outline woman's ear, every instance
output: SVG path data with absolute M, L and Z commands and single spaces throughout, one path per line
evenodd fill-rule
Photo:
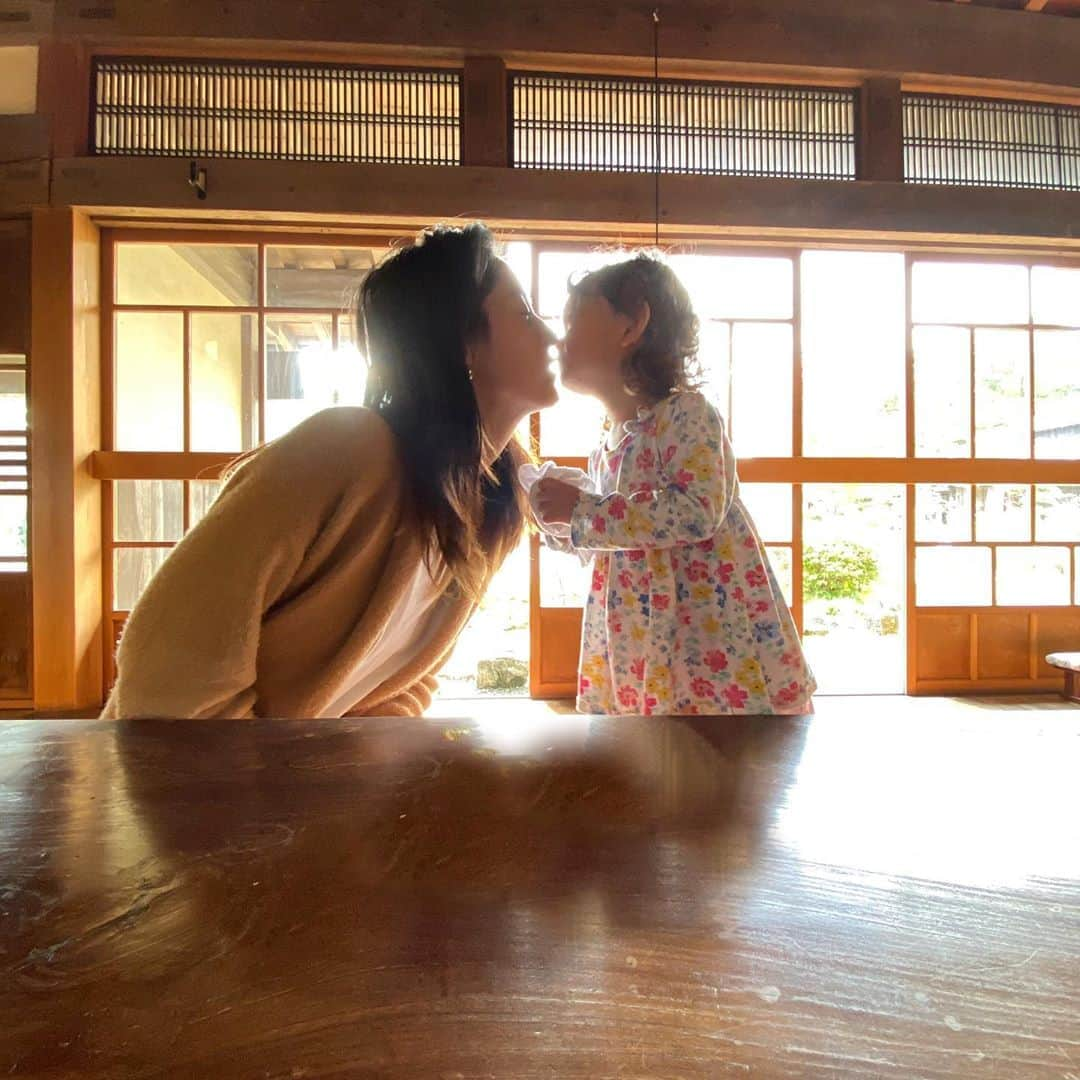
M 624 348 L 631 349 L 638 345 L 648 326 L 651 319 L 651 308 L 647 301 L 643 300 L 638 313 L 628 324 L 622 335 L 621 344 Z

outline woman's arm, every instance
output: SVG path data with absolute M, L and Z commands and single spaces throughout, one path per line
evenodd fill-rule
M 736 476 L 734 457 L 720 418 L 713 406 L 699 393 L 680 394 L 657 415 L 655 441 L 638 452 L 638 459 L 630 466 L 635 479 L 653 474 L 654 484 L 629 496 L 619 493 L 603 497 L 581 494 L 571 518 L 571 537 L 574 547 L 601 550 L 660 548 L 711 538 L 730 507 Z

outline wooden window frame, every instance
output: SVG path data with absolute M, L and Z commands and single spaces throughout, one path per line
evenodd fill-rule
M 313 248 L 366 247 L 382 251 L 387 247 L 387 237 L 359 233 L 108 227 L 101 233 L 102 285 L 101 352 L 102 450 L 94 454 L 93 473 L 102 483 L 102 606 L 105 626 L 104 675 L 106 688 L 115 680 L 114 648 L 129 612 L 114 608 L 114 552 L 125 549 L 172 549 L 174 541 L 120 541 L 115 536 L 115 480 L 170 480 L 183 482 L 182 517 L 184 534 L 190 526 L 191 482 L 215 480 L 241 452 L 191 451 L 191 378 L 190 323 L 193 312 L 253 316 L 257 324 L 257 446 L 265 442 L 266 395 L 265 318 L 284 315 L 330 316 L 334 348 L 338 344 L 340 308 L 280 306 L 267 305 L 265 249 L 276 246 Z M 180 313 L 183 317 L 183 449 L 178 451 L 128 451 L 116 449 L 115 314 L 125 312 Z M 116 248 L 118 244 L 197 244 L 256 247 L 256 303 L 247 305 L 125 304 L 116 301 Z
M 750 458 L 740 463 L 740 478 L 746 482 L 791 484 L 792 535 L 790 542 L 769 543 L 769 547 L 789 547 L 792 556 L 793 614 L 802 628 L 803 484 L 883 483 L 905 485 L 907 513 L 905 545 L 907 557 L 906 616 L 908 694 L 1051 689 L 1059 681 L 1042 669 L 1039 654 L 1044 628 L 1063 616 L 1080 627 L 1080 605 L 1026 609 L 1009 608 L 916 607 L 914 582 L 915 543 L 915 483 L 1053 485 L 1075 482 L 1079 466 L 1074 460 L 974 458 L 946 458 L 915 457 L 915 394 L 912 337 L 911 270 L 914 261 L 946 261 L 1080 267 L 1080 257 L 1052 254 L 1035 247 L 1008 253 L 898 243 L 894 245 L 839 237 L 817 244 L 731 243 L 709 238 L 694 247 L 695 253 L 791 257 L 793 262 L 793 308 L 790 323 L 793 328 L 792 457 Z M 803 453 L 802 320 L 799 272 L 801 252 L 822 248 L 897 252 L 905 256 L 905 457 L 805 457 Z M 187 525 L 190 480 L 213 479 L 236 456 L 230 453 L 117 451 L 114 439 L 114 318 L 116 311 L 138 308 L 114 303 L 115 246 L 118 242 L 256 244 L 258 252 L 258 297 L 254 307 L 212 309 L 258 316 L 260 440 L 264 433 L 265 371 L 264 315 L 302 310 L 270 308 L 265 305 L 265 249 L 266 245 L 387 247 L 387 237 L 376 233 L 107 227 L 102 232 L 102 451 L 94 455 L 94 475 L 102 481 L 158 478 L 184 481 L 184 516 Z M 576 687 L 576 648 L 582 609 L 541 606 L 538 536 L 530 536 L 530 691 L 535 698 L 572 696 Z M 1026 677 L 979 677 L 980 618 L 986 624 L 1004 612 L 1025 620 L 1029 629 Z M 931 641 L 920 619 L 967 620 L 970 649 L 967 671 L 946 677 L 919 676 L 917 668 Z M 102 497 L 103 599 L 107 634 L 114 640 L 125 616 L 112 610 L 114 551 L 122 547 L 173 546 L 168 544 L 114 541 L 112 483 L 105 483 Z M 593 248 L 605 238 L 593 236 L 578 242 L 544 239 L 542 230 L 530 231 L 532 266 L 532 300 L 538 302 L 540 254 Z M 551 641 L 562 641 L 563 662 L 573 651 L 574 675 L 561 662 L 551 666 Z M 529 419 L 532 451 L 539 451 L 542 420 L 537 413 Z M 1070 597 L 1075 601 L 1076 543 L 1046 541 L 1045 546 L 1074 548 Z M 558 463 L 583 466 L 584 457 L 559 456 Z M 302 314 L 342 314 L 335 309 L 303 308 Z M 107 683 L 113 677 L 111 648 L 105 659 Z M 1034 411 L 1034 381 L 1028 407 Z
M 792 257 L 794 354 L 791 458 L 748 458 L 739 463 L 740 480 L 747 483 L 783 483 L 792 485 L 792 535 L 790 544 L 767 543 L 766 547 L 790 547 L 792 558 L 792 614 L 801 633 L 803 628 L 803 486 L 807 484 L 903 484 L 907 508 L 905 534 L 907 569 L 905 586 L 906 688 L 909 694 L 1052 689 L 1060 679 L 1043 671 L 1039 654 L 1040 626 L 1074 618 L 1080 628 L 1080 607 L 1076 603 L 1076 555 L 1070 561 L 1069 605 L 1035 608 L 918 606 L 915 602 L 915 549 L 935 544 L 915 541 L 915 484 L 929 483 L 1029 485 L 1031 494 L 1032 541 L 1013 545 L 1075 548 L 1080 541 L 1035 541 L 1035 487 L 1078 482 L 1080 461 L 1034 458 L 1033 329 L 1045 328 L 1032 323 L 1029 306 L 1029 380 L 1030 458 L 1000 459 L 975 457 L 974 438 L 967 458 L 918 457 L 915 453 L 915 391 L 911 299 L 912 265 L 917 261 L 1056 266 L 1080 269 L 1080 259 L 1029 252 L 980 254 L 977 250 L 956 252 L 896 246 L 831 243 L 827 247 L 848 250 L 888 250 L 905 255 L 905 452 L 903 457 L 816 457 L 803 455 L 803 385 L 800 253 L 816 249 L 808 244 L 796 248 L 704 242 L 694 248 L 695 253 Z M 530 627 L 532 647 L 530 686 L 533 697 L 562 698 L 576 693 L 576 675 L 547 660 L 554 651 L 565 661 L 567 635 L 578 636 L 583 609 L 542 607 L 539 537 L 531 536 Z M 970 621 L 972 646 L 967 674 L 947 679 L 919 677 L 920 616 L 960 615 Z M 1029 616 L 1026 677 L 979 677 L 978 618 L 1004 614 Z M 581 250 L 582 245 L 533 243 L 533 304 L 539 299 L 539 262 L 541 253 Z M 539 450 L 543 421 L 537 413 L 532 419 L 531 433 L 534 453 Z M 585 468 L 585 456 L 554 456 L 558 464 Z M 1007 542 L 976 542 L 973 528 L 971 546 L 1010 546 Z M 969 388 L 974 425 L 974 379 Z

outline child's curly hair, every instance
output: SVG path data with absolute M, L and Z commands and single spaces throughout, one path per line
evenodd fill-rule
M 629 392 L 653 402 L 662 400 L 674 392 L 696 389 L 700 381 L 698 360 L 699 322 L 688 293 L 676 274 L 659 256 L 650 252 L 639 253 L 585 274 L 570 284 L 570 303 L 580 297 L 601 296 L 618 312 L 633 319 L 638 315 L 644 302 L 649 305 L 650 319 L 634 352 L 625 359 L 623 368 L 624 384 Z

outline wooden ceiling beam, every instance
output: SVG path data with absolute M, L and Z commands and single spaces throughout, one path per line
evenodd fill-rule
M 260 0 L 257 26 L 217 0 L 116 0 L 108 6 L 87 7 L 84 0 L 55 0 L 55 31 L 61 37 L 134 52 L 164 47 L 193 51 L 209 43 L 241 55 L 258 55 L 258 49 L 289 44 L 313 50 L 335 48 L 343 58 L 365 47 L 440 51 L 445 56 L 502 56 L 511 67 L 519 56 L 543 54 L 587 60 L 652 57 L 652 27 L 648 8 L 599 0 L 401 0 L 391 4 L 297 3 L 293 0 Z M 853 73 L 858 79 L 875 72 L 904 76 L 942 75 L 1077 87 L 1076 58 L 1080 53 L 1080 20 L 1025 20 L 1010 12 L 980 6 L 888 0 L 739 0 L 656 0 L 661 16 L 660 50 L 664 61 L 721 65 L 815 66 Z
M 102 216 L 143 211 L 156 218 L 179 212 L 192 222 L 203 216 L 237 220 L 333 220 L 338 224 L 391 225 L 403 233 L 436 220 L 484 218 L 515 231 L 535 226 L 616 230 L 630 242 L 652 236 L 654 216 L 653 178 L 646 173 L 601 173 L 453 166 L 396 166 L 226 160 L 209 162 L 211 195 L 206 201 L 196 201 L 187 185 L 183 160 L 106 157 L 57 161 L 52 189 L 55 202 L 88 208 Z M 881 235 L 912 234 L 1053 239 L 1080 248 L 1080 193 L 949 187 L 926 185 L 689 176 L 663 176 L 661 184 L 661 230 L 665 237 L 826 231 Z

